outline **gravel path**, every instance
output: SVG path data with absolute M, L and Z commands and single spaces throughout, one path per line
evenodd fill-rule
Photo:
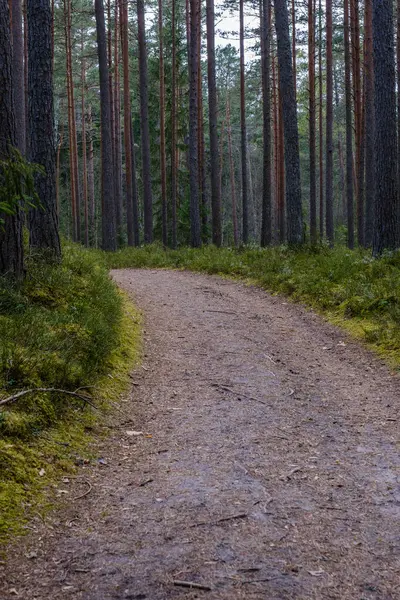
M 70 504 L 17 547 L 2 575 L 0 598 L 97 600 L 126 599 L 168 600 L 173 599 L 299 599 L 382 600 L 400 598 L 399 380 L 376 358 L 311 312 L 255 288 L 222 279 L 183 272 L 128 270 L 113 272 L 115 280 L 132 295 L 145 314 L 145 353 L 143 365 L 133 376 L 133 389 L 123 408 L 134 420 L 127 424 L 122 417 L 99 450 L 106 459 L 81 470 L 94 489 L 88 496 Z M 192 582 L 211 589 L 182 588 L 177 582 Z

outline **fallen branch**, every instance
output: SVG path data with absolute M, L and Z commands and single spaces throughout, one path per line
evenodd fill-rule
M 197 583 L 196 582 L 188 581 L 177 580 L 173 580 L 173 583 L 175 586 L 187 588 L 196 589 L 207 591 L 211 591 L 212 590 L 211 586 Z
M 267 403 L 258 398 L 246 395 L 245 393 L 239 392 L 238 392 L 227 386 L 220 384 L 216 383 L 212 383 L 213 386 L 223 391 L 226 391 L 238 397 L 242 397 L 248 400 L 254 401 L 260 403 L 264 405 L 268 404 Z
M 92 490 L 92 486 L 90 482 L 87 480 L 82 481 L 89 486 L 87 490 L 85 492 L 78 496 L 73 498 L 74 501 L 77 500 L 81 499 L 88 495 Z
M 196 523 L 190 526 L 191 528 L 196 527 L 204 525 L 217 525 L 217 524 L 233 520 L 247 518 L 247 513 L 239 513 L 234 515 L 223 517 L 215 521 L 205 521 Z
M 0 407 L 10 403 L 16 402 L 20 398 L 30 394 L 39 393 L 57 393 L 74 397 L 79 399 L 93 407 L 94 409 L 98 410 L 98 408 L 92 403 L 88 397 L 77 393 L 77 391 L 74 392 L 66 390 L 55 388 L 35 388 L 33 389 L 23 390 L 15 394 L 4 399 L 0 400 Z M 79 390 L 84 388 L 78 388 Z

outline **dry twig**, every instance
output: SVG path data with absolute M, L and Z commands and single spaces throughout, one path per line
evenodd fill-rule
M 15 402 L 22 397 L 30 394 L 39 393 L 57 393 L 66 395 L 74 397 L 79 399 L 88 404 L 97 410 L 99 409 L 92 403 L 88 397 L 77 393 L 77 391 L 72 392 L 67 390 L 55 388 L 32 388 L 34 389 L 23 390 L 15 394 L 4 399 L 0 400 L 0 407 L 7 404 Z M 79 389 L 83 389 L 85 388 L 77 388 Z

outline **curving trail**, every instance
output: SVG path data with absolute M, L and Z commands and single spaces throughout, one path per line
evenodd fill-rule
M 81 470 L 94 487 L 91 493 L 65 508 L 18 549 L 3 572 L 0 600 L 11 598 L 95 600 L 244 599 L 276 600 L 291 599 L 383 600 L 400 598 L 400 496 L 399 417 L 400 382 L 378 359 L 312 313 L 252 287 L 217 278 L 183 272 L 126 270 L 113 272 L 114 280 L 132 295 L 145 314 L 145 354 L 143 366 L 133 376 L 133 389 L 123 408 L 135 421 L 127 424 L 121 415 L 101 450 L 107 461 Z M 173 583 L 177 581 L 193 582 L 212 589 L 189 589 Z M 29 549 L 34 543 L 37 556 L 29 558 Z

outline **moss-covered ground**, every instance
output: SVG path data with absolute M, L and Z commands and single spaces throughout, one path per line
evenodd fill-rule
M 91 401 L 99 410 L 74 397 L 53 393 L 33 393 L 0 408 L 0 545 L 17 533 L 23 532 L 28 518 L 37 511 L 42 511 L 49 507 L 56 496 L 57 482 L 63 475 L 73 473 L 82 461 L 90 460 L 92 438 L 90 434 L 103 414 L 128 386 L 129 374 L 140 354 L 140 315 L 126 297 L 121 294 L 111 280 L 101 254 L 93 254 L 77 246 L 65 244 L 63 264 L 52 265 L 40 260 L 28 259 L 26 278 L 21 285 L 13 285 L 5 280 L 0 282 L 0 397 L 5 398 L 23 389 L 56 387 L 71 391 L 82 387 L 81 393 L 91 397 Z

